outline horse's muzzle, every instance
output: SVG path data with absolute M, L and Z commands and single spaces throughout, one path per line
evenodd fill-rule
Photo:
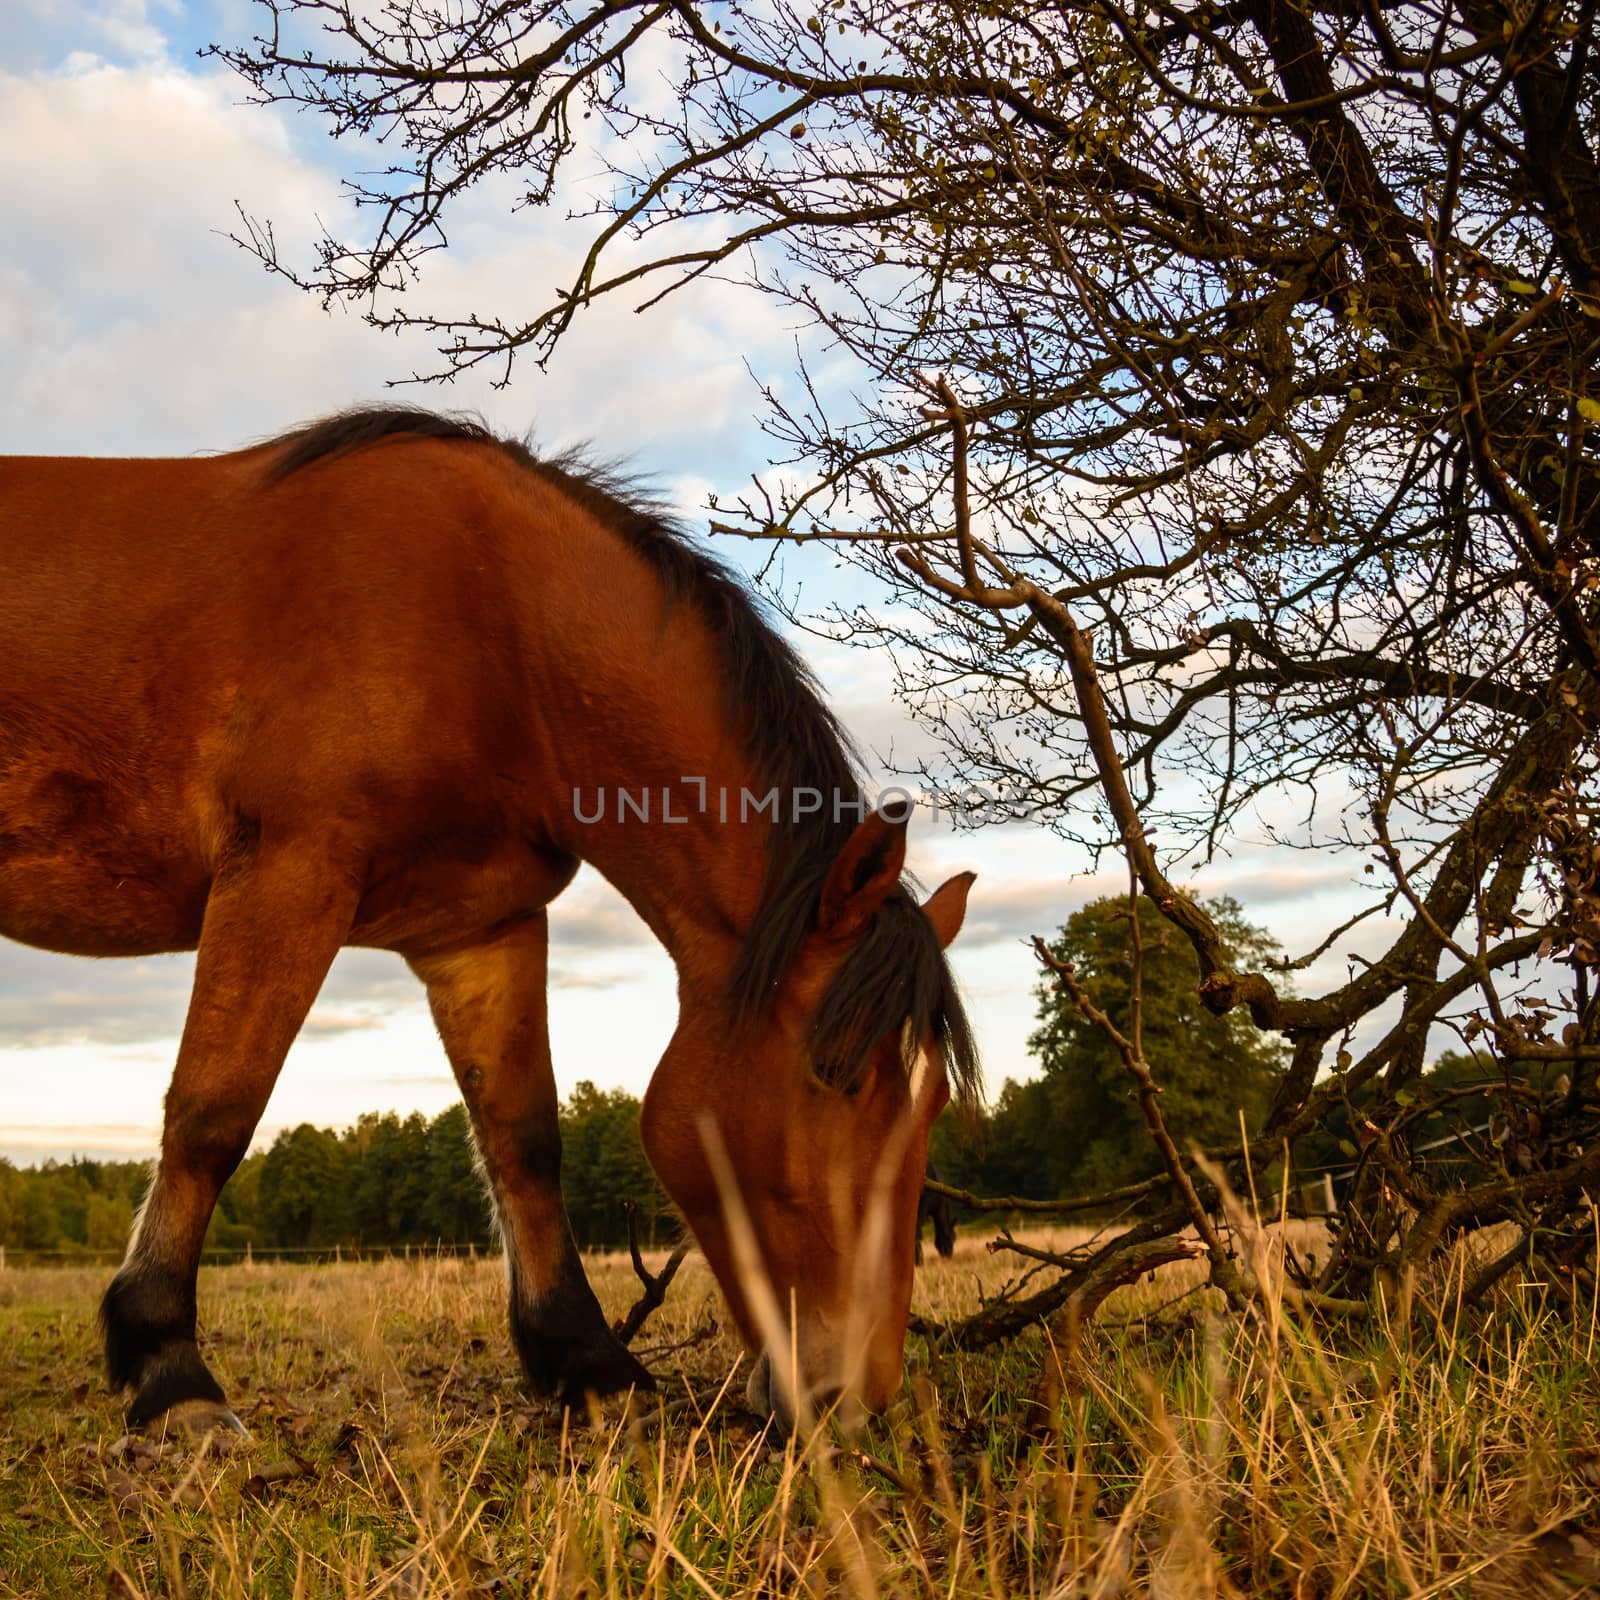
M 751 1411 L 773 1423 L 782 1434 L 794 1432 L 796 1412 L 791 1393 L 791 1385 L 783 1380 L 768 1350 L 763 1350 L 752 1370 L 745 1388 L 746 1402 Z M 812 1417 L 834 1414 L 854 1413 L 846 1421 L 855 1421 L 860 1415 L 860 1406 L 848 1404 L 842 1387 L 836 1384 L 809 1386 L 806 1391 L 806 1409 Z

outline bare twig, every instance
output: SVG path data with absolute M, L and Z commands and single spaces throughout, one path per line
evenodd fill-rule
M 1160 867 L 1143 826 L 1125 774 L 1094 663 L 1091 640 L 1062 601 L 1015 571 L 973 536 L 967 494 L 968 419 L 946 379 L 939 378 L 936 388 L 944 409 L 923 411 L 928 420 L 951 423 L 955 466 L 955 535 L 962 581 L 947 578 L 918 550 L 905 545 L 895 557 L 944 598 L 994 612 L 1025 606 L 1066 656 L 1087 743 L 1101 788 L 1137 877 L 1162 911 L 1190 940 L 1201 963 L 1201 998 L 1210 1010 L 1221 1016 L 1238 1004 L 1247 1004 L 1259 1026 L 1285 1026 L 1298 1008 L 1295 1002 L 1281 1000 L 1271 982 L 1259 973 L 1234 974 L 1224 951 L 1221 934 L 1204 908 L 1170 882 Z M 978 555 L 1005 580 L 1002 587 L 990 584 L 979 575 Z
M 629 1199 L 627 1206 L 630 1253 L 634 1269 L 643 1286 L 643 1292 L 628 1313 L 615 1326 L 615 1332 L 624 1345 L 630 1344 L 649 1317 L 663 1302 L 666 1291 L 690 1250 L 692 1241 L 686 1237 L 674 1248 L 659 1274 L 651 1275 L 644 1265 L 637 1234 L 637 1203 Z
M 681 1339 L 671 1340 L 637 1349 L 634 1353 L 647 1366 L 665 1356 L 681 1353 L 704 1344 L 716 1336 L 719 1328 L 716 1318 L 708 1316 L 692 1331 Z

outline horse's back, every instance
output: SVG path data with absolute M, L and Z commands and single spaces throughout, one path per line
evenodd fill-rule
M 334 719 L 355 748 L 382 730 L 399 700 L 427 702 L 448 679 L 493 673 L 509 649 L 505 585 L 495 568 L 496 537 L 472 468 L 483 465 L 457 453 L 418 463 L 419 446 L 326 463 L 280 483 L 270 480 L 263 451 L 191 460 L 0 459 L 0 697 L 47 700 L 65 738 L 86 736 L 103 717 L 114 719 L 113 742 L 180 731 L 201 741 L 224 703 L 228 721 L 237 728 L 243 699 L 250 715 L 291 723 L 303 712 Z
M 503 783 L 526 758 L 524 663 L 505 565 L 506 525 L 515 511 L 508 471 L 488 450 L 416 442 L 322 463 L 275 483 L 263 451 L 185 460 L 0 458 L 0 932 L 56 948 L 111 954 L 194 944 L 209 882 L 229 853 L 268 823 L 278 834 L 349 832 L 351 854 L 400 863 L 428 839 L 450 835 L 468 855 L 496 849 L 491 774 Z
M 67 680 L 87 674 L 130 646 L 187 595 L 200 592 L 205 574 L 196 572 L 190 530 L 207 519 L 205 476 L 186 471 L 199 463 L 59 458 L 0 458 L 0 693 L 14 692 L 24 679 L 46 675 Z M 101 682 L 101 693 L 114 693 L 117 683 Z M 186 510 L 173 517 L 173 505 Z

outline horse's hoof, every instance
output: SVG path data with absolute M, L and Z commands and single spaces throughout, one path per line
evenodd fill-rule
M 196 1440 L 209 1439 L 213 1448 L 227 1450 L 241 1447 L 251 1443 L 251 1436 L 235 1413 L 226 1404 L 208 1399 L 192 1399 L 178 1402 L 145 1425 L 146 1431 L 178 1436 Z
M 624 1347 L 615 1343 L 612 1348 L 598 1352 L 589 1360 L 578 1364 L 562 1376 L 557 1395 L 559 1404 L 574 1409 L 581 1409 L 591 1393 L 598 1398 L 627 1391 L 654 1392 L 656 1385 L 653 1375 Z

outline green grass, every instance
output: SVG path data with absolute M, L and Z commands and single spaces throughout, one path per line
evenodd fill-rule
M 0 1597 L 97 1600 L 102 1596 L 546 1596 L 903 1595 L 932 1600 L 1113 1596 L 1570 1595 L 1600 1592 L 1600 1386 L 1595 1309 L 1540 1308 L 1513 1286 L 1476 1326 L 1442 1327 L 1392 1311 L 1362 1326 L 1307 1324 L 1276 1303 L 1259 1317 L 1231 1318 L 1194 1285 L 1199 1268 L 1180 1266 L 1112 1299 L 1077 1345 L 1065 1322 L 1001 1350 L 929 1359 L 915 1340 L 908 1394 L 862 1435 L 775 1442 L 738 1408 L 738 1357 L 708 1273 L 693 1257 L 639 1340 L 644 1349 L 688 1342 L 656 1359 L 666 1413 L 612 1402 L 576 1424 L 519 1393 L 504 1324 L 499 1264 L 452 1260 L 210 1269 L 200 1284 L 206 1350 L 254 1438 L 248 1450 L 211 1456 L 179 1441 L 127 1441 L 100 1375 L 93 1313 L 106 1269 L 15 1269 L 0 1273 Z M 1012 1269 L 965 1238 L 954 1262 L 934 1262 L 919 1276 L 918 1309 L 941 1318 L 971 1308 Z M 608 1257 L 591 1270 L 607 1312 L 620 1316 L 637 1289 L 625 1260 Z M 713 1408 L 706 1397 L 726 1379 L 729 1401 Z

